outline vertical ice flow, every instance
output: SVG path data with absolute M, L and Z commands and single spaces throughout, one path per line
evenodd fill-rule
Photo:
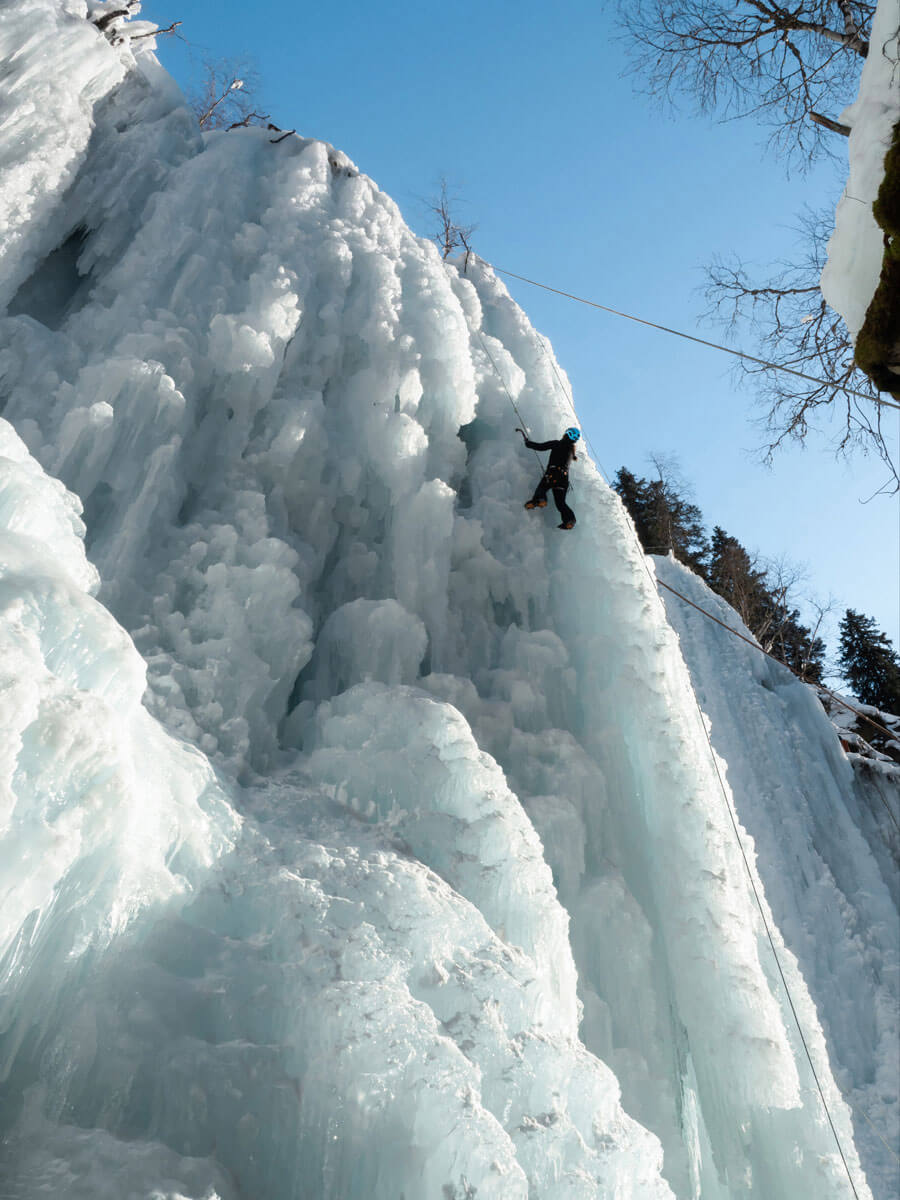
M 146 39 L 130 43 L 121 17 L 102 34 L 91 22 L 113 5 L 16 0 L 0 33 L 6 69 L 0 226 L 6 310 L 0 321 L 0 590 L 4 901 L 0 1007 L 2 1180 L 12 1194 L 301 1197 L 692 1198 L 845 1198 L 849 1185 L 780 988 L 726 808 L 735 802 L 763 894 L 858 1196 L 887 1200 L 888 1168 L 855 1132 L 832 1072 L 890 1137 L 897 1089 L 879 1066 L 897 975 L 886 949 L 896 920 L 878 864 L 856 835 L 853 783 L 823 713 L 804 698 L 763 723 L 778 771 L 758 776 L 719 693 L 740 686 L 763 713 L 760 674 L 724 645 L 704 676 L 708 646 L 667 617 L 622 508 L 586 456 L 575 467 L 576 531 L 562 536 L 547 513 L 523 513 L 536 468 L 515 435 L 510 393 L 537 436 L 552 437 L 573 420 L 545 344 L 483 263 L 449 264 L 407 228 L 396 206 L 338 150 L 296 136 L 274 144 L 263 129 L 200 136 Z M 816 902 L 776 881 L 791 865 L 755 792 L 774 779 L 791 795 L 794 849 L 816 838 Z M 820 929 L 851 944 L 854 920 L 883 922 L 832 997 Z M 813 769 L 841 822 L 840 846 L 829 840 L 805 776 Z M 866 1036 L 850 1037 L 852 1013 L 867 1011 Z M 718 752 L 724 795 L 703 725 Z

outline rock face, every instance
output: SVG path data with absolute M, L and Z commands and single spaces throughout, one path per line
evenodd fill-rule
M 821 286 L 828 304 L 843 316 L 854 342 L 857 362 L 882 391 L 900 392 L 900 95 L 896 75 L 900 49 L 900 13 L 896 0 L 880 0 L 873 23 L 869 53 L 863 68 L 858 99 L 842 114 L 842 121 L 850 126 L 848 182 L 836 212 L 835 231 L 830 241 Z

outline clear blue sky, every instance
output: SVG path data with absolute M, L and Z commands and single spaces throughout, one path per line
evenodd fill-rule
M 252 60 L 262 80 L 257 103 L 279 126 L 334 143 L 393 197 L 418 233 L 432 232 L 421 198 L 434 194 L 442 174 L 464 200 L 459 218 L 476 223 L 475 250 L 497 265 L 614 307 L 718 341 L 719 329 L 701 324 L 703 267 L 717 253 L 763 266 L 793 251 L 795 216 L 806 202 L 815 208 L 833 199 L 835 174 L 827 169 L 787 180 L 783 166 L 765 151 L 766 131 L 749 121 L 720 124 L 687 113 L 667 115 L 634 91 L 613 23 L 596 0 L 498 2 L 402 0 L 376 5 L 347 0 L 307 7 L 276 0 L 254 6 L 229 0 L 145 0 L 143 15 L 164 25 L 179 19 L 185 42 L 161 38 L 159 57 L 184 87 L 198 76 L 205 55 Z M 648 452 L 675 454 L 709 526 L 718 523 L 750 549 L 807 566 L 809 591 L 870 615 L 900 645 L 900 507 L 897 497 L 866 500 L 884 483 L 886 471 L 874 458 L 835 462 L 827 433 L 780 454 L 770 471 L 753 452 L 762 440 L 751 390 L 734 382 L 731 357 L 630 323 L 510 280 L 510 290 L 552 345 L 571 379 L 580 418 L 607 472 L 625 465 L 639 474 L 649 473 Z

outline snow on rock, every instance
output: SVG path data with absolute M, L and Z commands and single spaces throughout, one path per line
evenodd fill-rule
M 865 315 L 880 278 L 884 253 L 884 234 L 872 215 L 872 205 L 884 176 L 884 158 L 890 144 L 893 130 L 900 119 L 900 9 L 896 0 L 879 0 L 873 20 L 870 39 L 870 51 L 863 65 L 858 98 L 841 116 L 841 121 L 850 126 L 848 180 L 836 210 L 835 230 L 828 244 L 826 265 L 821 276 L 821 287 L 827 301 L 843 317 L 854 341 L 862 326 Z
M 13 1194 L 37 1197 L 53 1180 L 73 1195 L 141 1195 L 392 1200 L 404 1196 L 647 1200 L 844 1199 L 848 1181 L 789 1012 L 722 793 L 743 809 L 753 774 L 729 770 L 745 743 L 727 739 L 714 761 L 685 656 L 620 501 L 584 457 L 575 468 L 576 530 L 562 535 L 549 513 L 523 512 L 537 466 L 518 441 L 509 393 L 537 437 L 551 437 L 573 421 L 548 348 L 484 263 L 449 264 L 406 227 L 395 205 L 333 147 L 294 136 L 274 144 L 260 128 L 199 136 L 145 40 L 99 34 L 80 5 L 16 0 L 15 152 L 26 166 L 2 196 L 19 222 L 7 245 L 14 290 L 0 322 L 0 380 L 7 482 L 0 489 L 9 567 L 7 755 L 14 853 L 3 855 L 16 908 L 3 905 L 12 943 L 2 1041 L 7 1094 L 0 1129 Z M 856 1150 L 878 1186 L 887 1176 L 838 1094 L 833 1071 L 889 1126 L 892 1078 L 872 1061 L 889 1033 L 874 975 L 890 968 L 881 868 L 858 836 L 843 845 L 842 913 L 823 881 L 820 906 L 752 868 L 785 958 L 812 1053 L 860 1200 L 871 1197 Z M 853 824 L 853 775 L 805 717 L 801 734 L 765 726 L 789 792 L 821 750 L 830 809 Z M 62 62 L 77 40 L 80 72 L 52 80 L 63 137 L 57 188 L 24 216 L 43 152 L 37 61 Z M 825 965 L 811 945 L 817 913 L 838 950 L 840 994 L 824 996 Z M 855 914 L 885 922 L 852 974 L 847 946 Z M 796 846 L 821 834 L 818 818 L 796 806 Z M 855 1046 L 845 1037 L 855 1008 L 868 1022 Z

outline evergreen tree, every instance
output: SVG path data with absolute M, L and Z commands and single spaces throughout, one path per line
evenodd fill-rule
M 860 701 L 890 713 L 900 713 L 900 660 L 886 635 L 878 629 L 874 619 L 848 609 L 840 624 L 840 648 L 839 663 L 841 671 Z
M 623 465 L 617 472 L 612 485 L 623 501 L 627 510 L 633 521 L 642 547 L 646 552 L 649 541 L 644 515 L 646 480 L 639 479 Z
M 659 479 L 649 481 L 634 475 L 623 466 L 616 474 L 613 486 L 622 498 L 632 518 L 643 549 L 648 553 L 664 554 L 672 551 L 677 559 L 702 575 L 708 548 L 700 509 L 688 501 L 672 475 L 660 473 Z
M 712 537 L 707 574 L 708 585 L 733 607 L 764 649 L 782 661 L 801 678 L 814 682 L 821 681 L 824 671 L 825 643 L 800 622 L 800 613 L 788 600 L 790 587 L 772 583 L 765 569 L 758 568 L 744 547 L 733 537 L 717 526 Z
M 701 511 L 689 502 L 664 460 L 656 460 L 659 477 L 653 481 L 638 477 L 622 466 L 612 482 L 632 518 L 643 549 L 648 553 L 673 553 L 677 559 L 700 574 L 712 589 L 732 606 L 763 648 L 782 660 L 796 674 L 809 682 L 821 682 L 825 668 L 825 643 L 801 623 L 799 610 L 790 603 L 792 581 L 776 568 L 772 574 L 761 568 L 739 541 L 716 525 L 711 541 L 706 538 Z
M 715 526 L 712 538 L 706 576 L 709 586 L 736 610 L 747 627 L 755 633 L 760 627 L 762 613 L 765 607 L 765 597 L 762 583 L 765 573 L 756 568 L 747 551 L 739 542 L 720 527 Z
M 822 682 L 825 668 L 825 645 L 822 639 L 814 635 L 799 619 L 799 609 L 782 609 L 775 612 L 776 622 L 770 627 L 772 631 L 767 649 L 779 658 L 801 678 L 808 682 Z

